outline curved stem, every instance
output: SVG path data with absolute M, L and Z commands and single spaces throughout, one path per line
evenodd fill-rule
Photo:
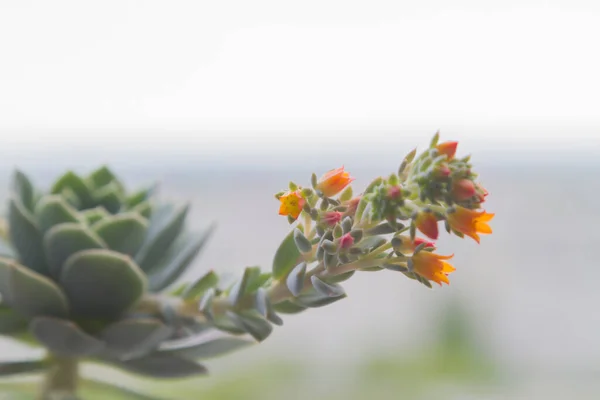
M 50 365 L 46 374 L 41 393 L 40 400 L 52 400 L 65 398 L 74 399 L 77 391 L 79 376 L 78 360 L 76 358 L 64 357 L 54 355 L 50 355 L 48 361 Z

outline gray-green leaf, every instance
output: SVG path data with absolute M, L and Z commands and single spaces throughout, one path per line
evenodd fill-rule
M 72 304 L 75 313 L 89 317 L 113 317 L 120 314 L 135 305 L 146 290 L 147 284 L 146 278 L 141 270 L 128 256 L 109 250 L 83 250 L 70 257 L 66 262 L 60 278 L 60 282 Z
M 4 259 L 0 259 L 0 292 L 3 302 L 25 317 L 48 316 L 65 317 L 68 313 L 68 303 L 64 294 L 56 284 L 48 278 L 26 268 L 11 260 Z
M 83 357 L 99 353 L 106 346 L 103 342 L 84 332 L 76 325 L 70 321 L 47 317 L 37 317 L 31 321 L 30 328 L 32 333 L 36 339 L 52 352 L 59 355 L 77 357 Z

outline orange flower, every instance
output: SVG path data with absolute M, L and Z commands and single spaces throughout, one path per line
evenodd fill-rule
M 429 212 L 420 212 L 417 216 L 415 222 L 418 229 L 424 234 L 430 238 L 436 240 L 439 234 L 437 220 L 433 214 Z
M 279 198 L 280 204 L 279 215 L 288 215 L 296 219 L 297 219 L 301 212 L 306 202 L 306 201 L 302 195 L 300 189 L 292 192 L 288 191 Z
M 484 211 L 471 210 L 460 206 L 456 206 L 456 211 L 447 215 L 448 221 L 451 227 L 455 230 L 474 239 L 477 243 L 481 242 L 478 233 L 485 234 L 491 234 L 492 230 L 487 223 L 492 220 L 495 214 L 488 213 Z
M 457 201 L 461 201 L 469 199 L 476 195 L 476 188 L 474 184 L 471 180 L 465 179 L 460 179 L 453 182 L 452 187 L 452 195 Z
M 458 144 L 458 142 L 454 141 L 448 141 L 437 145 L 436 147 L 439 153 L 440 154 L 444 154 L 447 156 L 448 160 L 451 160 L 454 156 L 456 152 Z
M 349 173 L 345 171 L 343 166 L 340 168 L 331 170 L 324 174 L 320 179 L 317 184 L 316 189 L 320 190 L 326 197 L 330 197 L 335 195 L 340 192 L 352 182 L 355 178 L 351 177 Z
M 454 255 L 444 256 L 426 251 L 422 251 L 412 257 L 414 272 L 429 280 L 437 283 L 442 287 L 442 282 L 449 284 L 448 274 L 456 270 L 455 268 L 445 260 L 451 259 Z

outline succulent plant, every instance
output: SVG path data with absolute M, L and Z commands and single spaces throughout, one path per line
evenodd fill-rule
M 188 232 L 184 227 L 189 205 L 160 204 L 152 201 L 153 187 L 128 194 L 119 179 L 106 167 L 101 167 L 85 178 L 69 171 L 55 182 L 47 193 L 37 190 L 25 174 L 19 171 L 14 174 L 4 235 L 5 239 L 0 247 L 0 333 L 43 346 L 48 350 L 50 358 L 28 365 L 31 370 L 49 368 L 53 362 L 85 358 L 107 363 L 146 375 L 175 376 L 206 372 L 204 367 L 175 354 L 182 351 L 161 351 L 159 347 L 166 342 L 193 335 L 197 324 L 184 324 L 169 313 L 169 299 L 164 300 L 163 308 L 148 314 L 143 311 L 144 298 L 152 297 L 160 303 L 160 293 L 167 289 L 185 272 L 211 235 L 214 225 L 199 233 Z
M 289 188 L 275 195 L 280 204 L 279 213 L 295 226 L 283 240 L 275 253 L 271 270 L 265 273 L 259 266 L 246 266 L 240 279 L 226 285 L 212 269 L 181 284 L 177 282 L 210 237 L 214 224 L 197 235 L 184 229 L 188 208 L 154 201 L 152 188 L 128 194 L 120 180 L 105 166 L 83 178 L 70 171 L 55 182 L 48 193 L 40 193 L 22 172 L 15 172 L 9 204 L 7 224 L 1 229 L 6 243 L 0 243 L 0 333 L 45 347 L 48 354 L 44 359 L 0 364 L 0 374 L 43 371 L 46 377 L 41 399 L 75 399 L 78 379 L 77 367 L 81 361 L 101 362 L 141 375 L 164 378 L 184 377 L 205 374 L 208 370 L 199 362 L 267 339 L 275 326 L 284 323 L 278 314 L 294 314 L 331 304 L 347 297 L 341 283 L 364 271 L 391 271 L 431 288 L 433 283 L 449 284 L 448 275 L 455 271 L 447 256 L 436 254 L 436 243 L 416 236 L 418 230 L 432 240 L 438 240 L 438 223 L 443 222 L 448 233 L 480 241 L 479 234 L 492 233 L 488 222 L 495 216 L 481 209 L 488 193 L 476 180 L 469 157 L 455 158 L 457 142 L 438 143 L 437 133 L 426 150 L 417 156 L 415 150 L 406 155 L 397 173 L 374 179 L 360 195 L 353 197 L 350 174 L 342 167 L 325 173 L 319 180 L 314 173 L 309 188 L 289 182 Z

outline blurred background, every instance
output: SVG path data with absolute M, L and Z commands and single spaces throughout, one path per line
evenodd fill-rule
M 592 1 L 344 1 L 153 1 L 55 2 L 7 0 L 0 3 L 0 187 L 8 188 L 8 179 L 15 166 L 27 171 L 38 186 L 46 187 L 67 167 L 85 173 L 106 162 L 133 187 L 160 180 L 160 197 L 192 202 L 192 229 L 218 221 L 218 230 L 191 273 L 213 268 L 236 275 L 247 264 L 269 268 L 276 248 L 289 227 L 273 196 L 291 180 L 308 185 L 312 171 L 318 174 L 343 164 L 356 178 L 355 192 L 362 190 L 372 178 L 394 171 L 405 154 L 414 147 L 424 148 L 438 128 L 444 140 L 459 140 L 459 155 L 470 154 L 489 194 L 486 210 L 496 213 L 492 235 L 484 237 L 481 244 L 444 235 L 439 242 L 440 253 L 456 253 L 450 287 L 428 289 L 392 272 L 359 274 L 345 284 L 349 297 L 333 305 L 285 318 L 285 324 L 261 345 L 209 362 L 211 377 L 170 383 L 150 382 L 89 365 L 84 373 L 99 380 L 126 385 L 163 399 L 532 399 L 600 399 L 600 315 L 597 311 L 599 270 L 594 255 L 600 240 L 600 215 L 595 200 L 600 192 L 600 96 L 600 55 L 596 49 L 600 31 L 600 4 Z M 2 339 L 0 356 L 7 359 L 37 352 Z

